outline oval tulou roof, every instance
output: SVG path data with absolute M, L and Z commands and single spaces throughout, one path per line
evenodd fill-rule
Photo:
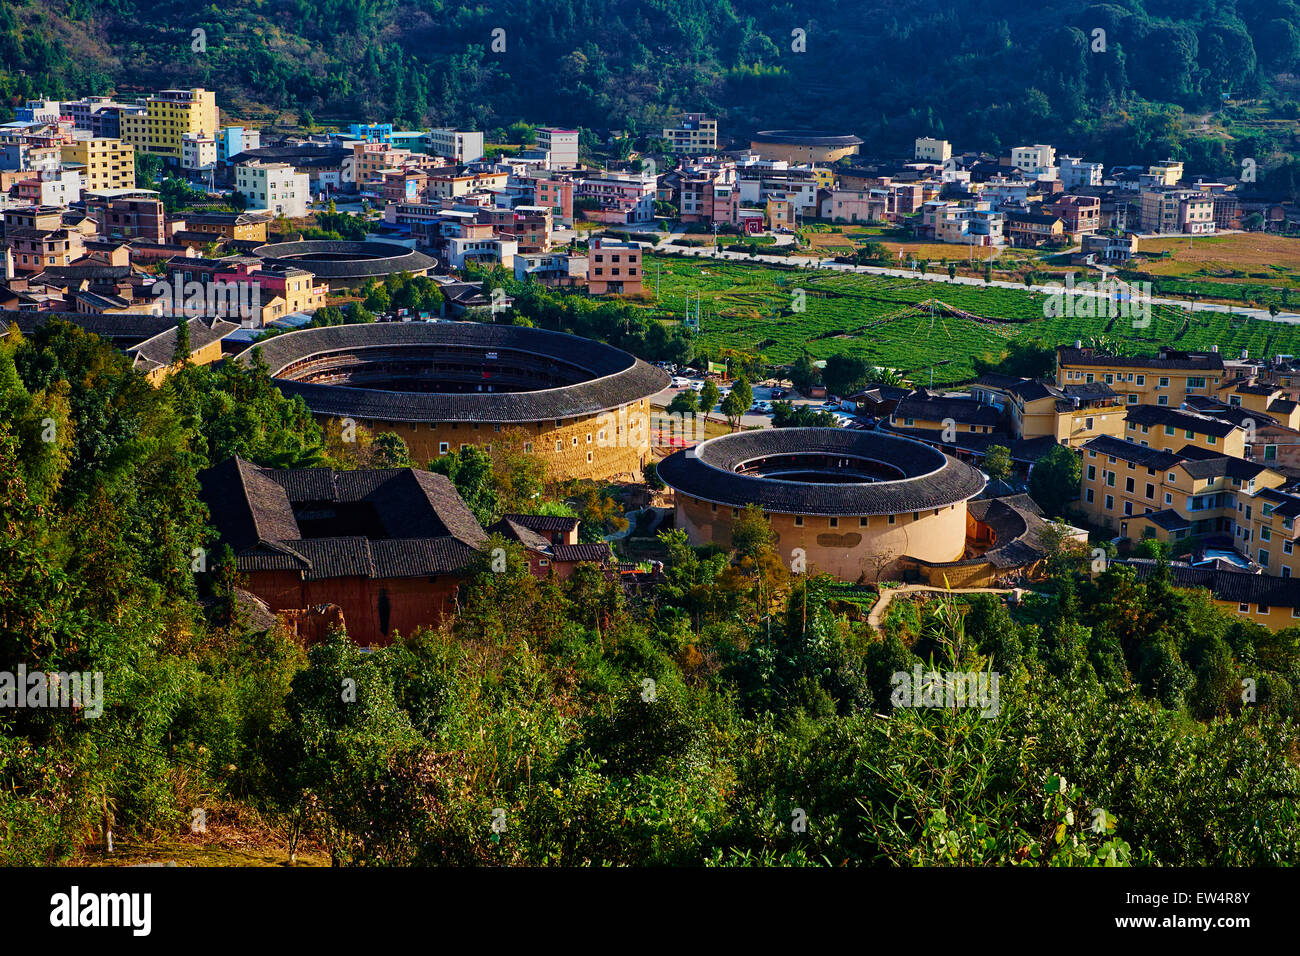
M 314 414 L 417 423 L 438 422 L 522 423 L 573 417 L 613 409 L 647 398 L 669 385 L 669 374 L 611 346 L 576 336 L 540 329 L 473 322 L 443 322 L 379 323 L 324 327 L 283 334 L 254 345 L 238 357 L 246 365 L 260 352 L 280 390 L 288 396 L 301 396 Z M 455 393 L 409 392 L 298 382 L 280 375 L 290 365 L 310 358 L 343 353 L 364 360 L 369 350 L 439 346 L 484 351 L 510 349 L 552 358 L 590 372 L 589 380 L 535 391 Z
M 982 490 L 986 481 L 978 470 L 918 441 L 877 432 L 827 428 L 770 428 L 721 436 L 676 453 L 660 462 L 659 475 L 670 487 L 689 496 L 734 507 L 757 504 L 766 511 L 791 514 L 854 515 L 893 514 L 945 507 L 971 498 Z M 900 471 L 902 479 L 851 483 L 815 483 L 735 473 L 735 469 L 743 463 L 766 455 L 825 454 L 841 455 L 882 463 Z

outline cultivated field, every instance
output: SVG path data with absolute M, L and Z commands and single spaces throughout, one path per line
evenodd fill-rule
M 974 357 L 999 358 L 1013 338 L 1032 338 L 1053 346 L 1105 335 L 1124 351 L 1150 354 L 1162 345 L 1201 350 L 1216 344 L 1224 354 L 1300 354 L 1300 327 L 1197 310 L 1192 316 L 1178 307 L 1154 306 L 1148 326 L 1135 328 L 1132 317 L 1073 315 L 1044 318 L 1046 294 L 1006 289 L 976 287 L 881 276 L 780 268 L 765 264 L 712 260 L 706 262 L 661 256 L 647 256 L 647 305 L 654 302 L 654 275 L 659 272 L 659 308 L 683 317 L 687 295 L 701 295 L 703 320 L 701 343 L 705 348 L 731 347 L 760 352 L 773 362 L 791 362 L 804 348 L 816 359 L 843 352 L 862 356 L 877 365 L 918 372 L 935 365 L 934 384 L 952 384 L 974 378 Z M 796 311 L 801 289 L 804 311 Z M 931 315 L 930 299 L 940 303 Z M 976 318 L 960 317 L 953 312 L 964 312 Z

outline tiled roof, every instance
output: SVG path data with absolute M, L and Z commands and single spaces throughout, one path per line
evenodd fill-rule
M 445 476 L 409 469 L 334 472 L 329 469 L 264 469 L 236 456 L 200 473 L 201 493 L 220 537 L 235 550 L 239 571 L 298 571 L 308 580 L 341 577 L 378 578 L 439 575 L 458 571 L 471 563 L 487 537 Z M 303 538 L 293 505 L 368 504 L 387 537 L 370 537 L 348 534 Z
M 1077 365 L 1153 369 L 1222 371 L 1224 367 L 1221 355 L 1213 352 L 1187 352 L 1167 350 L 1164 357 L 1156 356 L 1117 356 L 1098 354 L 1091 349 L 1063 346 L 1058 349 L 1058 357 L 1061 365 Z
M 1021 567 L 1032 564 L 1047 555 L 1040 535 L 1051 525 L 1028 495 L 1018 494 L 998 498 L 973 501 L 968 504 L 968 510 L 972 516 L 991 527 L 995 537 L 995 544 L 982 556 L 997 568 Z
M 921 391 L 917 391 L 900 400 L 893 413 L 895 419 L 910 418 L 934 421 L 952 420 L 957 423 L 993 426 L 1001 422 L 1001 414 L 995 406 L 967 398 L 954 398 Z
M 255 353 L 261 353 L 275 377 L 291 364 L 322 353 L 352 353 L 364 358 L 366 350 L 407 346 L 447 346 L 486 351 L 510 349 L 552 358 L 588 371 L 592 378 L 565 386 L 522 392 L 468 393 L 400 392 L 299 382 L 277 377 L 276 384 L 287 396 L 301 396 L 315 414 L 386 421 L 513 423 L 577 417 L 633 403 L 656 393 L 669 384 L 669 374 L 609 345 L 575 336 L 539 329 L 471 322 L 414 322 L 347 325 L 304 330 L 273 337 L 246 350 L 236 360 L 250 364 Z
M 553 546 L 553 559 L 557 562 L 587 562 L 606 563 L 613 557 L 609 544 L 601 542 L 599 543 L 582 543 L 574 545 L 558 544 Z
M 135 367 L 150 371 L 171 366 L 174 362 L 178 329 L 174 318 L 170 328 L 128 349 L 128 354 L 132 355 Z M 223 339 L 240 328 L 239 324 L 216 318 L 209 320 L 197 317 L 187 320 L 191 351 L 195 351 L 214 342 Z
M 1182 588 L 1201 587 L 1208 588 L 1216 599 L 1230 602 L 1285 607 L 1300 607 L 1300 578 L 1286 578 L 1240 571 L 1228 571 L 1210 568 L 1192 567 L 1182 563 L 1170 562 L 1169 569 L 1171 584 Z M 1128 559 L 1117 563 L 1132 567 L 1141 581 L 1150 577 L 1156 572 L 1156 563 L 1148 559 Z
M 855 515 L 895 514 L 949 506 L 977 495 L 985 485 L 982 475 L 975 469 L 920 442 L 884 433 L 832 428 L 787 428 L 746 431 L 714 438 L 669 456 L 660 463 L 660 476 L 673 489 L 685 495 L 733 507 L 757 504 L 767 511 L 792 514 Z M 767 456 L 818 453 L 840 454 L 882 462 L 901 470 L 903 479 L 857 483 L 814 483 L 738 474 L 734 469 L 747 461 Z
M 1167 531 L 1174 532 L 1181 530 L 1187 530 L 1191 528 L 1191 522 L 1172 509 L 1165 509 L 1134 516 L 1134 518 L 1142 518 L 1148 520 Z
M 507 538 L 516 541 L 531 550 L 549 552 L 551 540 L 507 516 L 486 529 L 492 534 L 500 534 Z
M 529 529 L 540 532 L 568 532 L 574 529 L 579 523 L 579 519 L 571 516 L 514 514 L 505 514 L 502 518 L 511 520 Z
M 1179 465 L 1194 479 L 1206 479 L 1220 477 L 1228 477 L 1245 481 L 1251 480 L 1267 469 L 1264 465 L 1231 456 L 1217 456 L 1209 458 L 1186 460 Z
M 1184 460 L 1178 455 L 1110 436 L 1103 435 L 1090 440 L 1082 446 L 1084 450 L 1126 461 L 1130 461 L 1142 466 L 1160 469 L 1168 469 Z
M 1231 422 L 1205 415 L 1177 410 L 1166 406 L 1146 405 L 1133 405 L 1127 407 L 1126 421 L 1137 425 L 1156 426 L 1168 426 L 1223 438 L 1237 427 Z

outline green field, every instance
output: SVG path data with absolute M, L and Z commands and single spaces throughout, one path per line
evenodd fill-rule
M 1152 306 L 1150 324 L 1136 329 L 1130 317 L 1044 317 L 1045 293 L 965 286 L 894 277 L 780 268 L 766 264 L 650 255 L 645 270 L 648 305 L 654 301 L 657 279 L 658 309 L 683 317 L 687 296 L 701 295 L 703 320 L 700 344 L 709 351 L 722 347 L 760 352 L 773 362 L 790 362 L 804 349 L 820 360 L 838 352 L 859 355 L 877 365 L 916 372 L 944 360 L 951 364 L 935 367 L 934 384 L 955 384 L 974 378 L 974 357 L 998 358 L 1015 337 L 1033 338 L 1053 346 L 1105 335 L 1125 353 L 1153 354 L 1162 345 L 1195 350 L 1217 345 L 1226 356 L 1236 356 L 1244 348 L 1253 356 L 1281 353 L 1300 354 L 1300 327 L 1200 310 L 1190 317 L 1184 309 L 1168 306 Z M 988 322 L 915 310 L 931 298 Z M 804 290 L 804 312 L 794 312 L 795 290 Z

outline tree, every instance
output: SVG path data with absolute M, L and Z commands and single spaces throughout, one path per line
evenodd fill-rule
M 706 379 L 699 392 L 698 408 L 704 415 L 707 424 L 710 414 L 719 401 L 720 397 L 720 390 L 717 384 L 711 379 Z
M 371 448 L 371 455 L 372 467 L 380 469 L 402 468 L 411 467 L 411 462 L 407 445 L 401 436 L 393 432 L 382 432 L 374 436 Z
M 663 480 L 659 477 L 658 468 L 658 463 L 655 461 L 648 461 L 643 468 L 643 477 L 646 484 L 650 489 L 658 491 L 663 490 L 666 486 Z
M 699 402 L 696 393 L 691 389 L 686 389 L 676 394 L 667 406 L 667 412 L 675 414 L 691 415 L 699 411 Z
M 871 369 L 867 362 L 859 357 L 838 353 L 828 357 L 822 375 L 822 380 L 829 392 L 839 396 L 848 396 L 859 390 L 869 380 Z
M 807 352 L 802 352 L 790 368 L 790 379 L 795 390 L 804 395 L 809 394 L 810 388 L 817 383 L 820 373 Z
M 178 365 L 188 362 L 191 355 L 191 346 L 188 321 L 183 314 L 177 321 L 176 328 L 176 340 L 173 357 L 173 363 Z
M 984 471 L 994 480 L 1007 479 L 1011 475 L 1012 464 L 1009 449 L 1001 445 L 990 445 L 985 453 L 983 464 Z
M 730 426 L 733 430 L 737 428 L 742 417 L 749 408 L 751 403 L 743 401 L 738 393 L 734 390 L 722 400 L 720 407 Z
M 1049 515 L 1062 516 L 1067 505 L 1077 497 L 1081 478 L 1081 459 L 1077 453 L 1063 445 L 1054 445 L 1046 455 L 1031 467 L 1029 478 L 1029 494 Z

